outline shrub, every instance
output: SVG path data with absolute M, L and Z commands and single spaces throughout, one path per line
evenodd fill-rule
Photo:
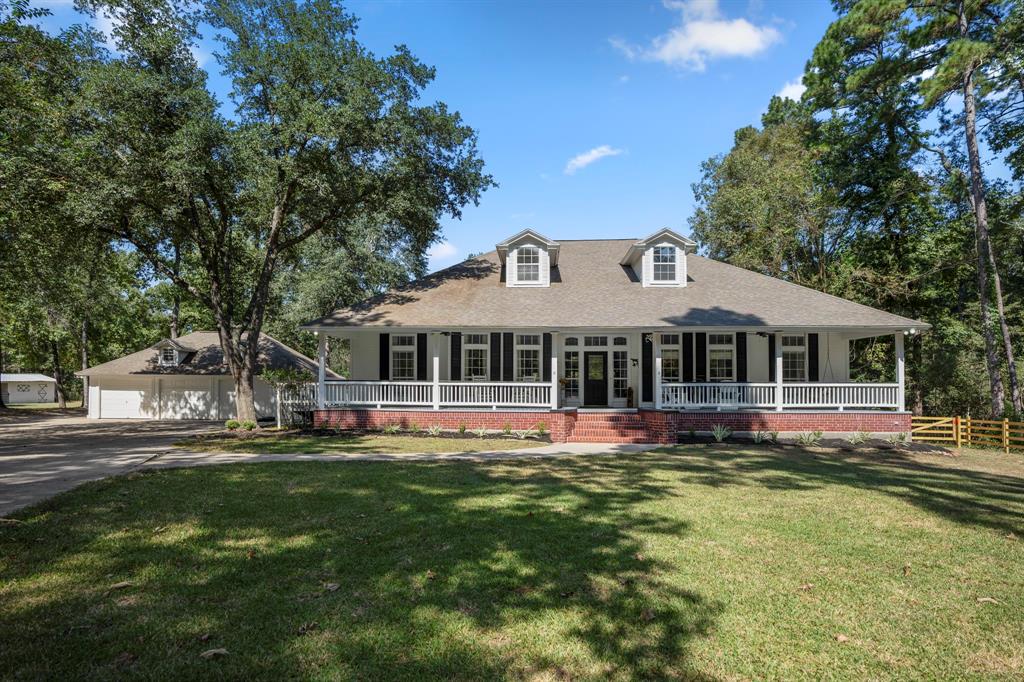
M 225 428 L 230 431 L 234 431 L 238 429 L 241 425 L 239 421 L 234 419 L 230 419 L 225 422 Z
M 399 424 L 395 423 L 390 423 L 385 425 L 382 429 L 383 433 L 391 435 L 399 433 L 400 428 Z
M 419 433 L 421 430 L 421 426 L 417 423 L 413 423 L 410 425 L 408 430 L 412 433 Z
M 245 420 L 240 423 L 240 428 L 246 431 L 251 431 L 257 428 L 257 422 L 250 420 Z
M 466 432 L 467 428 L 466 424 L 463 422 L 459 424 L 458 429 L 458 433 L 463 436 Z
M 754 433 L 752 437 L 755 444 L 761 444 L 766 438 L 766 434 L 759 430 Z
M 690 440 L 696 440 L 696 433 L 695 428 L 691 427 L 688 430 L 688 436 Z
M 521 440 L 525 440 L 528 437 L 533 433 L 532 429 L 524 429 L 522 430 L 517 430 L 514 432 L 516 437 Z
M 904 432 L 899 433 L 894 435 L 887 439 L 887 442 L 895 446 L 905 445 L 909 441 L 908 434 Z
M 507 436 L 511 434 L 512 432 L 512 427 L 510 423 L 506 422 L 505 422 L 502 427 L 502 433 Z
M 797 435 L 795 441 L 802 446 L 813 446 L 819 443 L 823 435 L 822 431 L 818 430 L 813 432 L 804 432 Z
M 538 435 L 542 437 L 547 434 L 547 426 L 545 422 L 541 420 L 536 426 L 536 430 Z
M 863 431 L 859 431 L 849 436 L 847 440 L 854 445 L 858 445 L 863 443 L 867 441 L 871 438 L 871 434 L 867 432 Z
M 770 439 L 772 443 L 779 444 L 779 431 L 769 431 L 768 434 Z
M 433 437 L 439 436 L 442 432 L 442 428 L 439 424 L 435 424 L 428 427 L 427 432 L 430 436 L 435 436 Z
M 712 427 L 712 434 L 716 442 L 720 443 L 727 439 L 732 434 L 732 430 L 721 424 L 714 424 Z
M 481 428 L 476 429 L 472 432 L 480 438 L 484 438 L 486 437 L 488 432 L 486 428 L 481 427 Z

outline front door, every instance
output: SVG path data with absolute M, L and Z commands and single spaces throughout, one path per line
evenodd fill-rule
M 608 406 L 607 354 L 605 351 L 595 352 L 584 352 L 585 375 L 584 386 L 584 405 L 591 406 Z

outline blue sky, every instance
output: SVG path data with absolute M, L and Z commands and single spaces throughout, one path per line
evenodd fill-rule
M 833 16 L 828 2 L 686 1 L 647 2 L 350 2 L 346 7 L 360 19 L 359 39 L 377 54 L 386 54 L 403 42 L 424 62 L 437 67 L 437 78 L 425 96 L 444 101 L 479 132 L 480 153 L 500 186 L 484 193 L 479 207 L 467 207 L 461 220 L 445 220 L 443 242 L 432 249 L 431 269 L 447 266 L 474 252 L 486 251 L 503 238 L 528 226 L 554 239 L 644 236 L 666 226 L 688 233 L 687 220 L 693 209 L 692 183 L 698 179 L 702 160 L 729 149 L 735 129 L 757 123 L 772 94 L 800 92 L 793 85 Z M 45 23 L 54 28 L 78 21 L 69 0 L 41 2 L 55 14 Z M 217 48 L 208 38 L 200 45 L 199 58 L 208 69 L 217 69 L 209 54 Z M 229 85 L 213 73 L 210 84 L 223 98 Z

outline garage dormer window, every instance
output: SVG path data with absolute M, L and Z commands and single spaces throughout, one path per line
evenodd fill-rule
M 540 250 L 534 246 L 522 246 L 517 249 L 516 256 L 517 280 L 523 283 L 540 281 Z
M 656 282 L 677 282 L 677 269 L 676 256 L 677 250 L 675 246 L 666 245 L 653 248 L 653 280 Z
M 177 364 L 177 350 L 171 347 L 166 347 L 161 349 L 160 356 L 160 364 L 164 366 L 172 366 Z

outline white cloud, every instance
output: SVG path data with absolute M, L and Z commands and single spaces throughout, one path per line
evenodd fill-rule
M 799 101 L 802 95 L 806 90 L 806 86 L 803 85 L 802 80 L 802 76 L 799 76 L 794 79 L 786 83 L 776 94 L 779 97 L 786 99 L 790 99 L 795 101 Z
M 441 241 L 431 246 L 427 251 L 427 255 L 431 263 L 433 264 L 450 260 L 456 257 L 458 253 L 458 249 L 448 241 Z
M 762 52 L 783 38 L 778 30 L 768 25 L 758 26 L 743 18 L 728 19 L 723 16 L 716 0 L 664 0 L 665 7 L 680 13 L 680 24 L 666 33 L 655 38 L 648 47 L 633 46 L 618 38 L 612 38 L 609 42 L 629 59 L 641 58 L 702 72 L 708 60 L 726 57 L 751 57 Z
M 622 154 L 624 150 L 615 148 L 608 145 L 601 145 L 575 156 L 569 160 L 564 170 L 565 175 L 573 175 L 577 171 L 588 166 L 605 157 L 612 156 L 616 156 Z

